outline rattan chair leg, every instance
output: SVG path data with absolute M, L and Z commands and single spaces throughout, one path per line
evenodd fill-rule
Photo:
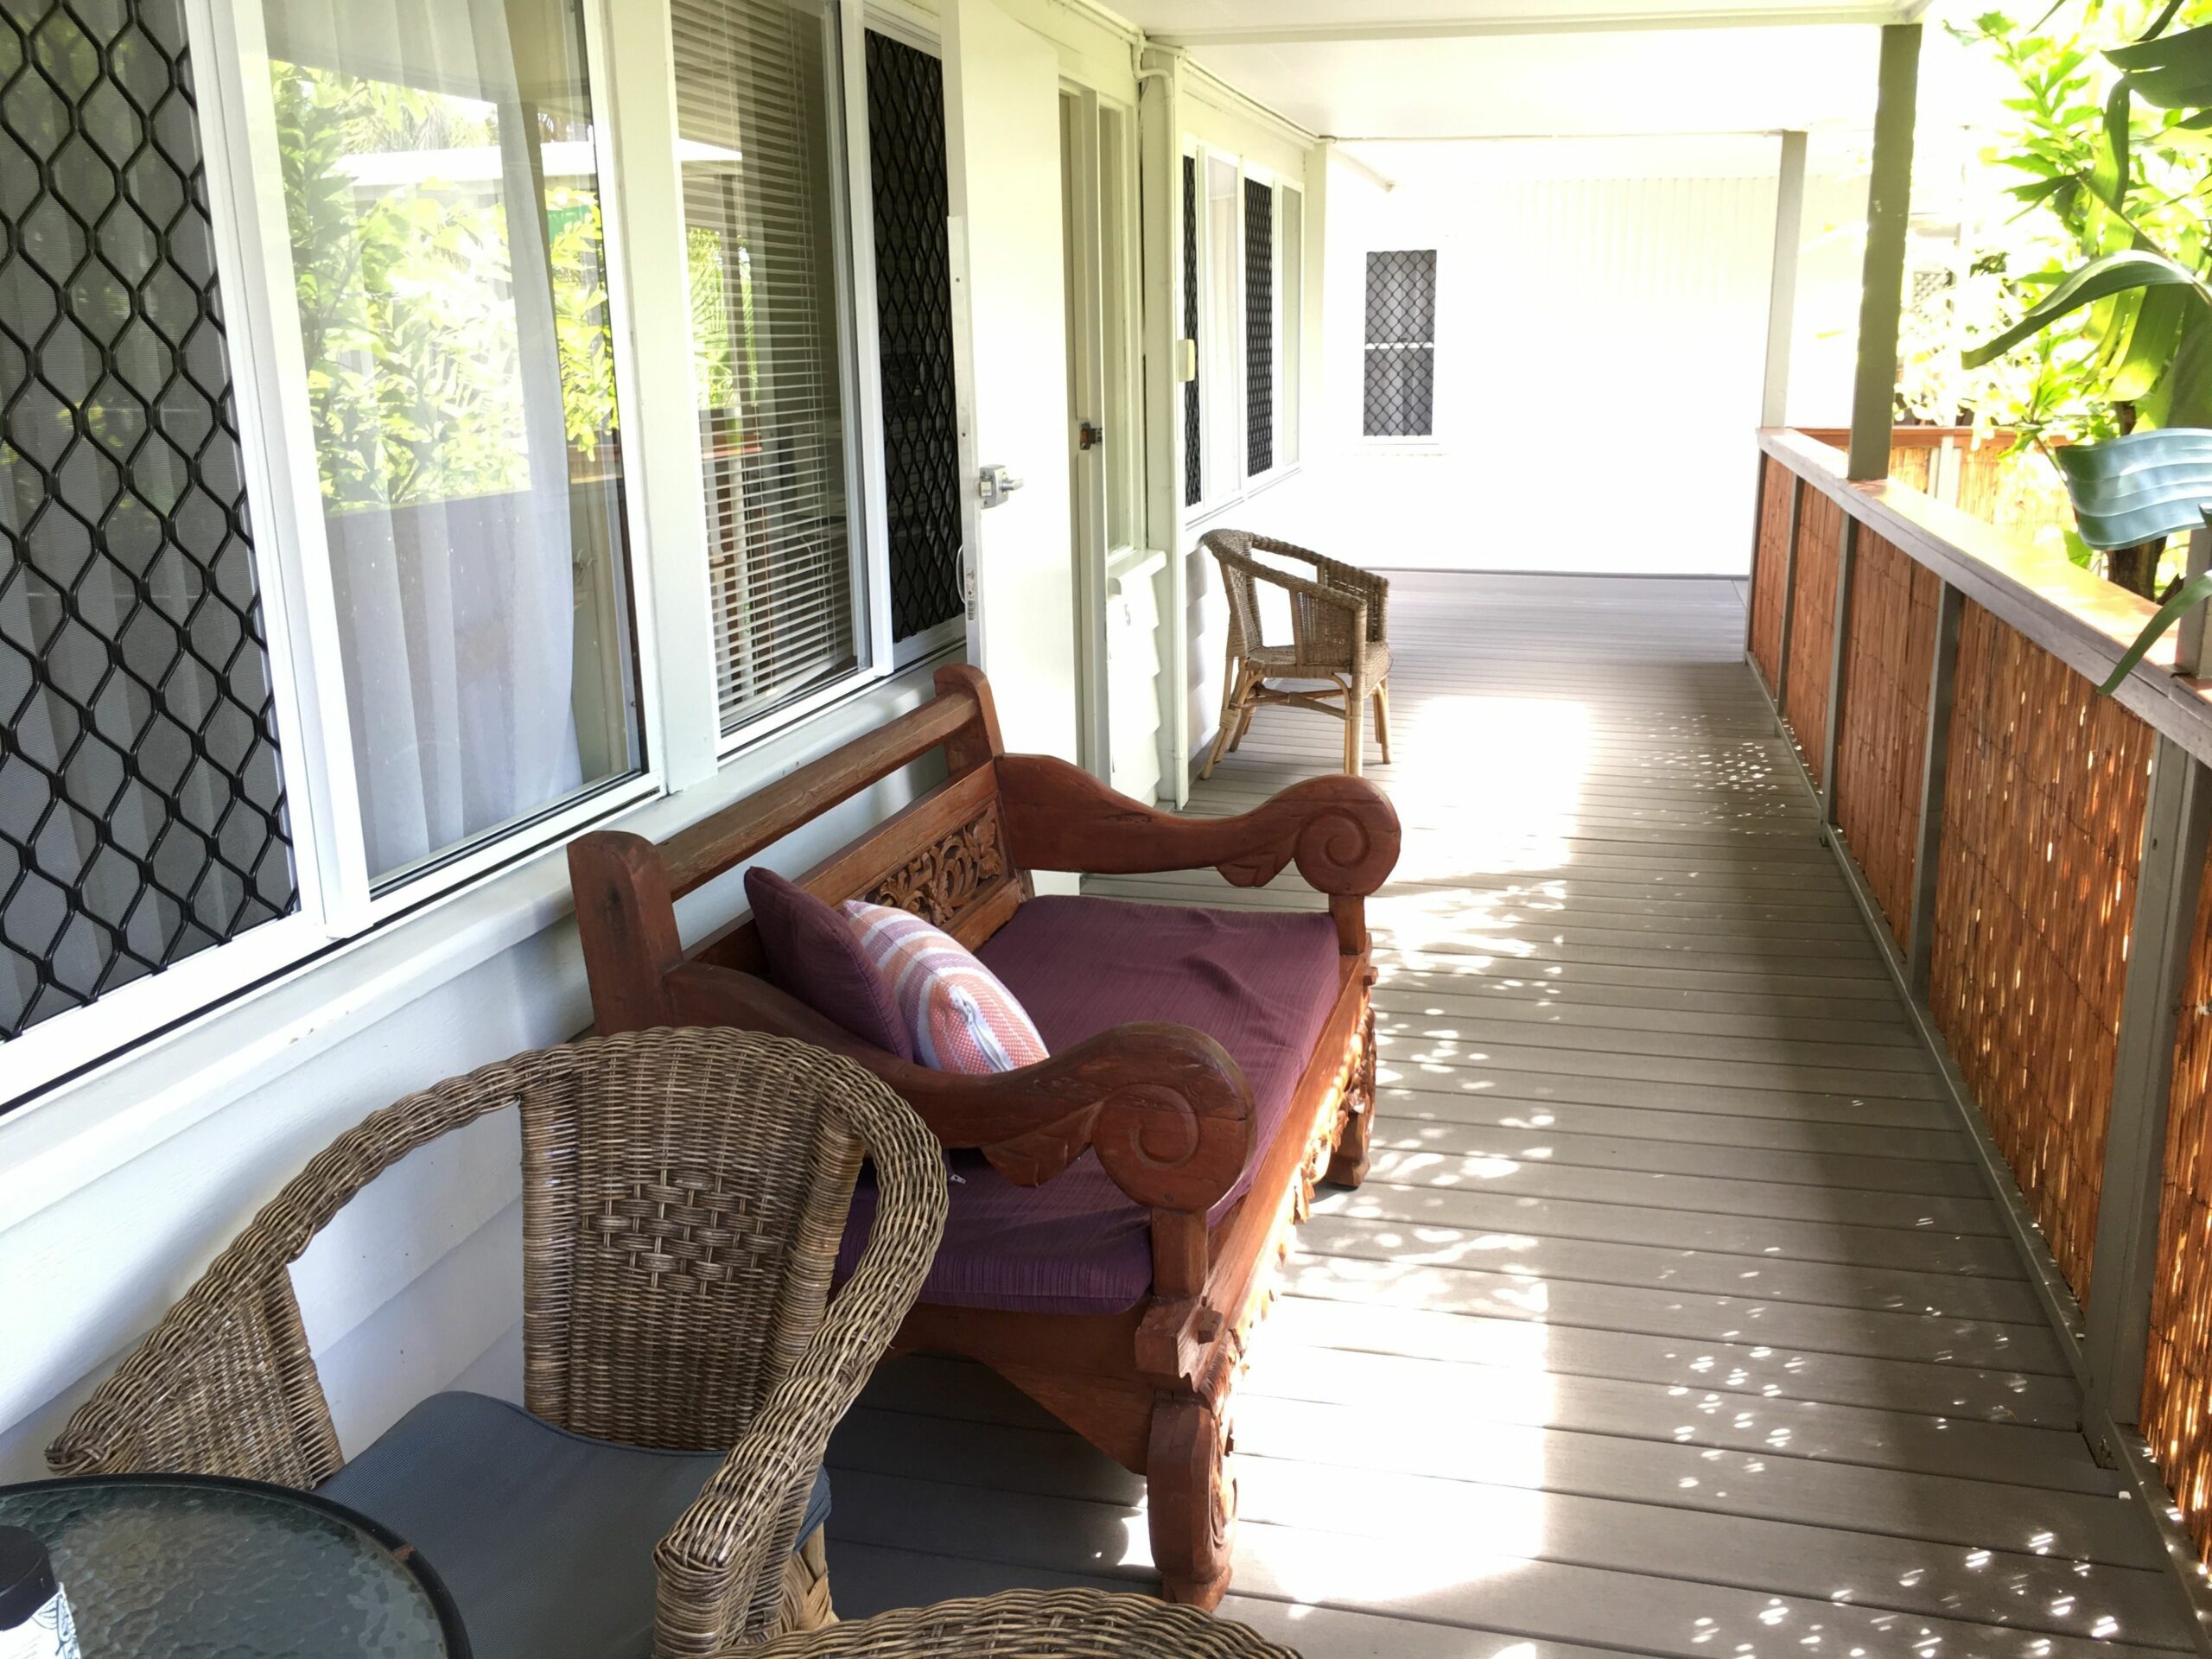
M 1258 706 L 1264 697 L 1266 690 L 1264 672 L 1247 664 L 1244 683 L 1239 696 L 1239 716 L 1229 746 L 1230 752 L 1236 752 L 1249 732 Z
M 1226 750 L 1233 746 L 1231 734 L 1240 717 L 1249 721 L 1249 713 L 1244 710 L 1243 699 L 1246 694 L 1247 665 L 1233 657 L 1229 664 L 1219 725 L 1214 744 L 1200 775 L 1202 779 L 1210 777 Z
M 817 1526 L 790 1555 L 783 1570 L 779 1616 L 772 1637 L 820 1630 L 837 1623 L 832 1603 L 823 1529 Z
M 1390 764 L 1391 759 L 1389 719 L 1388 683 L 1386 679 L 1374 690 L 1372 696 L 1376 738 L 1381 752 L 1381 760 L 1385 766 Z

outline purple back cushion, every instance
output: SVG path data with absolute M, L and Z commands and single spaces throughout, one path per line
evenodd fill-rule
M 778 874 L 755 867 L 746 873 L 745 887 L 773 983 L 860 1039 L 912 1062 L 915 1057 L 911 1034 L 879 972 L 862 953 L 849 927 L 835 908 Z

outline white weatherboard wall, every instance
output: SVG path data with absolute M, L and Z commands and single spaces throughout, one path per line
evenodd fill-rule
M 1330 454 L 1298 503 L 1281 505 L 1340 556 L 1376 567 L 1738 574 L 1746 568 L 1751 499 L 1751 434 L 1758 423 L 1773 231 L 1777 141 L 1747 137 L 1726 140 L 1624 140 L 1361 146 L 1397 184 L 1389 191 L 1340 156 L 1331 169 L 1327 353 Z M 1435 431 L 1431 442 L 1365 440 L 1359 430 L 1366 255 L 1371 251 L 1423 248 L 1439 252 Z

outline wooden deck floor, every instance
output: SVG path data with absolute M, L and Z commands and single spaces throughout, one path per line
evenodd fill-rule
M 2071 1384 L 1930 1067 L 1909 1031 L 1741 658 L 1743 602 L 1733 583 L 1423 575 L 1402 578 L 1392 596 L 1397 765 L 1376 766 L 1408 831 L 1397 880 L 1375 904 L 1384 1090 L 1369 1184 L 1325 1198 L 1306 1225 L 1237 1399 L 1237 1577 L 1224 1610 L 1322 1659 L 1356 1655 L 1568 1659 L 1598 1651 L 1685 1656 L 2066 1656 L 2185 1648 L 2185 1615 L 2145 1518 L 2085 1452 Z M 844 1613 L 1007 1586 L 1083 1581 L 1149 1587 L 1141 1484 L 985 1373 L 916 1357 L 887 1366 L 834 1444 L 833 1585 Z M 1309 715 L 1270 711 L 1197 798 L 1196 811 L 1236 811 L 1332 763 L 1337 728 Z M 1310 905 L 1304 890 L 1236 893 L 1209 876 L 1100 881 L 1097 891 L 1183 902 Z

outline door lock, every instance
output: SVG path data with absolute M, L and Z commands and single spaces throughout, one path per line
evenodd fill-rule
M 1002 505 L 1012 493 L 1024 486 L 1024 480 L 1013 476 L 1003 464 L 991 464 L 982 467 L 979 475 L 979 493 L 982 507 L 988 509 Z
M 1095 448 L 1103 446 L 1106 435 L 1103 428 L 1087 419 L 1080 422 L 1078 429 L 1078 448 L 1086 452 Z

